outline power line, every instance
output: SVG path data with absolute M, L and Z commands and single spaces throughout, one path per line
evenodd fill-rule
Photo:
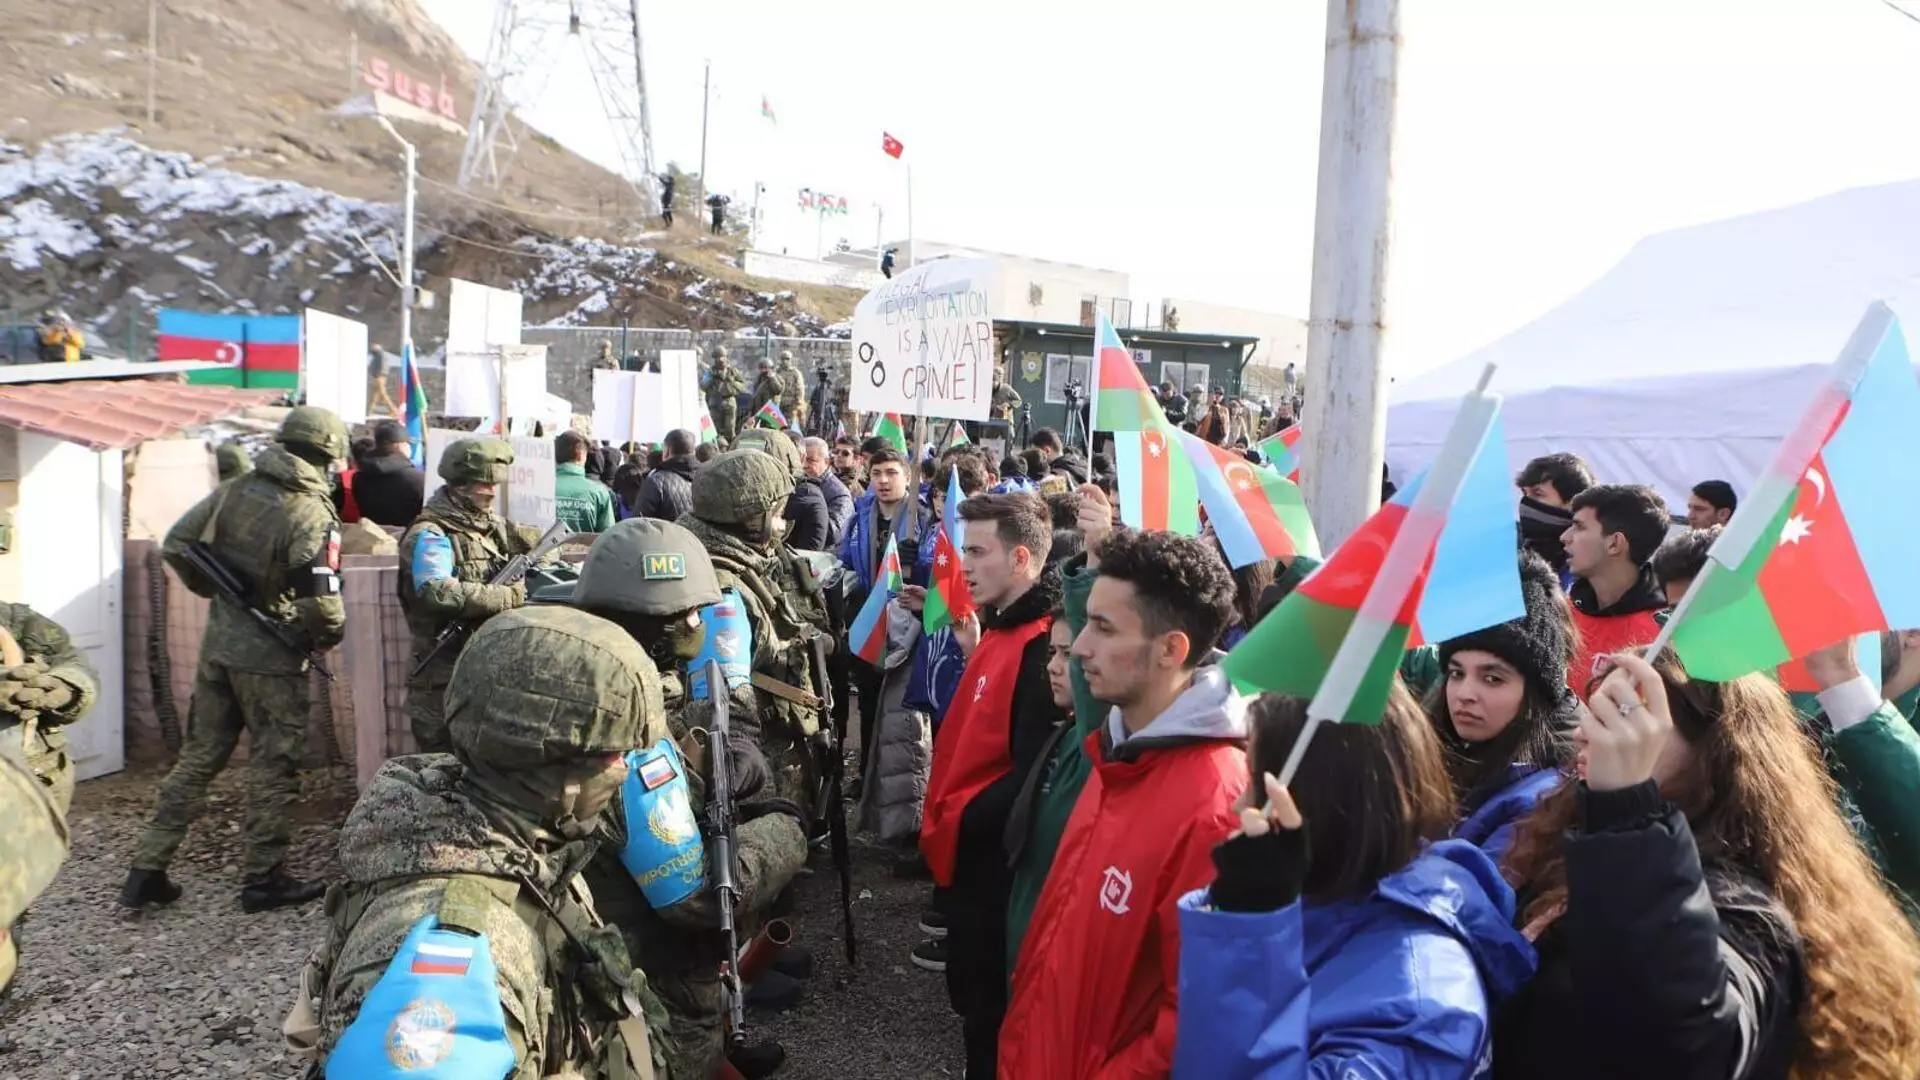
M 1891 0 L 1880 0 L 1886 7 L 1906 18 L 1920 24 L 1920 15 L 1916 15 L 1903 9 Z

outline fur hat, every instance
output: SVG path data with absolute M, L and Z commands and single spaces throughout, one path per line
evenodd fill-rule
M 1564 600 L 1556 574 L 1541 556 L 1523 548 L 1520 553 L 1519 575 L 1526 612 L 1519 618 L 1439 643 L 1438 654 L 1443 671 L 1455 652 L 1470 650 L 1489 652 L 1514 666 L 1529 682 L 1547 690 L 1563 686 L 1575 650 L 1570 619 L 1564 612 Z

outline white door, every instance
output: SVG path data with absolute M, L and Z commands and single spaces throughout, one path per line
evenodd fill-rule
M 78 445 L 22 431 L 19 435 L 20 488 L 14 535 L 20 558 L 22 601 L 63 626 L 90 661 L 100 678 L 100 696 L 86 719 L 66 729 L 79 780 L 120 771 L 124 766 L 124 623 L 122 605 L 123 464 L 121 451 L 96 452 Z

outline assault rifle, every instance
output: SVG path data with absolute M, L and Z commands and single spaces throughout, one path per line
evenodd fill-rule
M 314 671 L 330 681 L 334 677 L 324 663 L 320 653 L 306 646 L 289 626 L 271 617 L 258 607 L 252 599 L 253 591 L 241 577 L 217 557 L 206 543 L 191 540 L 182 550 L 184 560 L 223 595 L 250 615 L 254 621 L 272 637 L 290 650 L 303 656 Z
M 739 944 L 734 914 L 738 893 L 734 875 L 734 833 L 736 818 L 730 764 L 729 730 L 730 692 L 718 661 L 709 659 L 706 673 L 708 692 L 712 707 L 712 719 L 708 734 L 708 757 L 711 828 L 710 864 L 721 929 L 726 939 L 726 955 L 721 974 L 721 983 L 726 1002 L 729 1024 L 729 1046 L 735 1048 L 744 1044 L 744 989 L 740 972 Z
M 536 561 L 568 539 L 571 534 L 563 523 L 557 522 L 544 532 L 532 549 L 509 560 L 486 584 L 511 586 L 522 581 Z M 462 637 L 472 629 L 475 620 L 463 619 L 451 620 L 434 638 L 429 648 L 411 670 L 409 679 L 416 678 L 456 637 Z

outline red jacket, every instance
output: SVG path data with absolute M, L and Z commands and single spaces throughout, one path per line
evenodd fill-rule
M 976 795 L 1009 772 L 1014 767 L 1009 720 L 1023 655 L 1028 644 L 1048 632 L 1052 620 L 1043 617 L 1006 629 L 985 631 L 960 677 L 955 696 L 935 738 L 931 771 L 924 803 L 920 845 L 937 885 L 952 887 L 963 812 Z
M 1611 606 L 1600 607 L 1591 585 L 1585 579 L 1577 580 L 1569 593 L 1574 625 L 1578 632 L 1575 656 L 1568 672 L 1568 687 L 1584 699 L 1591 678 L 1593 658 L 1654 642 L 1665 619 L 1666 598 L 1649 569 L 1643 569 L 1640 580 Z
M 1086 751 L 1095 764 L 1068 823 L 1019 957 L 999 1044 L 999 1074 L 1005 1080 L 1040 1080 L 1168 1076 L 1175 1033 L 1179 947 L 1177 901 L 1186 893 L 1209 884 L 1213 875 L 1211 851 L 1236 826 L 1232 806 L 1248 782 L 1241 701 L 1227 692 L 1216 668 L 1149 727 L 1112 751 L 1106 728 L 1089 736 Z M 1163 735 L 1161 723 L 1186 705 L 1186 715 Z

